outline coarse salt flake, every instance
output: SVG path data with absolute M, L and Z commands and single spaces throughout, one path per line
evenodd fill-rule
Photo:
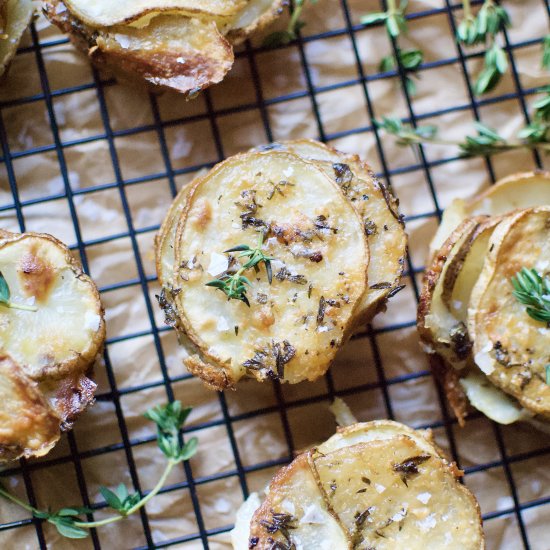
M 318 506 L 312 504 L 305 510 L 304 514 L 300 520 L 300 524 L 324 524 L 325 518 L 323 514 L 320 510 Z
M 210 257 L 210 263 L 207 269 L 207 271 L 210 275 L 215 276 L 220 274 L 227 270 L 228 266 L 228 259 L 225 255 L 213 252 Z
M 421 502 L 424 504 L 427 504 L 431 498 L 432 494 L 428 492 L 424 492 L 419 494 L 418 494 L 416 498 Z
M 419 527 L 422 532 L 427 532 L 435 527 L 437 523 L 435 515 L 435 513 L 432 513 L 425 518 L 417 522 Z
M 380 484 L 375 483 L 374 485 L 375 489 L 379 494 L 383 493 L 386 489 L 386 487 Z

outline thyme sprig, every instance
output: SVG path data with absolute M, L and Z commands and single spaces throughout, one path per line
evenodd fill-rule
M 34 312 L 38 311 L 38 308 L 34 306 L 23 304 L 15 303 L 11 301 L 11 294 L 8 283 L 2 273 L 0 271 L 0 304 L 5 306 L 9 308 L 22 310 Z
M 550 275 L 541 276 L 534 268 L 529 269 L 524 266 L 511 280 L 514 289 L 513 294 L 516 299 L 522 304 L 527 306 L 526 313 L 532 318 L 538 321 L 546 323 L 550 329 Z
M 233 299 L 240 300 L 250 307 L 250 303 L 247 296 L 247 286 L 251 286 L 251 282 L 243 273 L 247 270 L 253 268 L 257 274 L 259 271 L 259 265 L 263 262 L 265 265 L 269 285 L 272 283 L 272 270 L 271 261 L 276 258 L 265 255 L 262 249 L 264 233 L 260 232 L 256 248 L 252 248 L 247 245 L 239 245 L 224 251 L 224 253 L 239 252 L 238 258 L 250 258 L 234 273 L 230 273 L 226 272 L 218 278 L 206 283 L 206 285 L 220 290 L 228 296 L 228 300 Z
M 390 55 L 383 57 L 379 65 L 380 72 L 387 72 L 401 66 L 405 74 L 405 83 L 409 94 L 413 96 L 416 92 L 416 85 L 411 75 L 417 72 L 423 61 L 424 55 L 422 51 L 416 48 L 403 49 L 396 45 L 396 55 Z M 377 23 L 384 22 L 387 34 L 396 41 L 401 34 L 406 35 L 408 32 L 408 28 L 405 14 L 408 4 L 408 0 L 403 0 L 397 5 L 396 0 L 388 0 L 388 9 L 384 12 L 378 12 L 367 14 L 361 17 L 360 22 L 364 25 L 368 26 Z
M 517 149 L 539 149 L 550 151 L 550 86 L 543 86 L 536 92 L 545 94 L 535 101 L 532 122 L 519 131 L 516 140 L 507 140 L 493 129 L 479 122 L 474 123 L 476 135 L 465 136 L 464 141 L 449 140 L 438 138 L 438 127 L 431 125 L 419 126 L 415 128 L 397 118 L 384 117 L 379 121 L 373 121 L 377 127 L 396 137 L 397 144 L 403 146 L 415 146 L 421 144 L 452 145 L 458 147 L 460 155 L 464 157 L 484 156 Z
M 543 40 L 543 50 L 541 64 L 542 68 L 548 71 L 550 71 L 550 34 L 547 34 Z
M 120 484 L 115 490 L 102 486 L 98 489 L 109 507 L 119 514 L 97 521 L 83 521 L 79 516 L 95 512 L 88 507 L 72 507 L 62 508 L 56 511 L 38 509 L 12 495 L 4 486 L 0 485 L 0 496 L 14 503 L 28 511 L 36 518 L 45 520 L 54 525 L 60 534 L 67 538 L 78 539 L 88 537 L 90 529 L 117 522 L 136 512 L 140 509 L 160 491 L 173 468 L 179 463 L 190 459 L 196 452 L 198 442 L 197 438 L 192 438 L 184 444 L 180 444 L 179 433 L 192 409 L 188 407 L 184 408 L 178 400 L 166 405 L 154 407 L 143 415 L 157 424 L 157 444 L 168 460 L 166 467 L 155 487 L 144 498 L 138 493 L 130 493 L 124 484 Z
M 456 38 L 458 42 L 466 46 L 477 45 L 482 43 L 486 45 L 486 50 L 484 58 L 484 65 L 475 82 L 473 87 L 475 95 L 481 95 L 494 89 L 508 69 L 508 61 L 506 53 L 497 40 L 497 36 L 512 24 L 508 12 L 502 7 L 496 4 L 494 0 L 486 0 L 476 15 L 472 14 L 470 0 L 463 0 L 464 17 L 457 29 Z
M 266 36 L 263 42 L 263 46 L 267 48 L 273 48 L 289 44 L 289 43 L 297 39 L 298 33 L 306 24 L 301 18 L 301 16 L 306 0 L 293 0 L 295 1 L 288 4 L 290 13 L 290 17 L 286 30 L 276 31 Z M 308 0 L 312 4 L 316 4 L 318 0 Z

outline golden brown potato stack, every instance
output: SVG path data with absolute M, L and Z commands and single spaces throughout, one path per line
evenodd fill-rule
M 165 313 L 167 323 L 176 329 L 189 355 L 184 361 L 188 370 L 202 378 L 208 386 L 217 389 L 233 388 L 240 378 L 275 379 L 292 383 L 315 379 L 326 372 L 339 349 L 354 331 L 366 324 L 401 287 L 400 282 L 406 250 L 406 238 L 395 198 L 376 178 L 368 166 L 352 155 L 345 155 L 315 141 L 277 143 L 229 158 L 182 190 L 173 202 L 156 240 L 157 270 L 162 290 L 158 300 Z
M 282 12 L 283 0 L 125 0 L 114 2 L 107 0 L 44 0 L 43 5 L 44 12 L 49 20 L 70 36 L 74 44 L 88 55 L 95 64 L 108 67 L 127 77 L 140 77 L 152 85 L 177 91 L 191 97 L 211 85 L 220 82 L 231 68 L 234 60 L 233 46 L 242 42 L 253 33 L 263 28 Z
M 350 425 L 341 429 L 324 443 L 297 456 L 291 464 L 281 469 L 272 480 L 263 500 L 254 492 L 238 511 L 232 541 L 235 550 L 281 548 L 334 549 L 375 548 L 379 550 L 407 549 L 411 550 L 459 548 L 463 550 L 480 550 L 485 547 L 479 507 L 474 497 L 458 480 L 462 473 L 454 463 L 449 463 L 434 443 L 430 431 L 416 431 L 396 422 L 384 420 Z
M 64 244 L 48 234 L 28 233 L 18 234 L 0 231 L 0 416 L 2 420 L 0 432 L 0 462 L 23 457 L 43 456 L 52 448 L 60 437 L 60 431 L 70 429 L 77 415 L 92 403 L 96 385 L 89 377 L 95 359 L 102 349 L 105 336 L 104 315 L 96 286 L 82 271 L 81 267 Z
M 520 420 L 538 421 L 550 418 L 550 387 L 549 383 L 550 339 L 550 173 L 534 172 L 511 176 L 500 181 L 479 196 L 467 201 L 455 200 L 445 212 L 440 226 L 431 246 L 432 256 L 431 265 L 426 273 L 418 313 L 418 328 L 424 348 L 430 354 L 432 366 L 442 381 L 451 405 L 460 422 L 464 422 L 469 403 L 497 422 L 507 424 Z

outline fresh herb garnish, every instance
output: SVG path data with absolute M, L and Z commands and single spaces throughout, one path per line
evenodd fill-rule
M 406 486 L 408 486 L 408 480 L 415 475 L 419 474 L 418 466 L 422 464 L 431 458 L 432 455 L 424 454 L 422 455 L 414 456 L 409 458 L 402 462 L 393 465 L 393 470 L 400 474 L 401 479 Z
M 264 348 L 256 350 L 254 356 L 243 363 L 242 366 L 248 370 L 257 371 L 272 379 L 283 379 L 285 375 L 284 370 L 286 364 L 296 355 L 296 350 L 286 339 L 282 342 L 277 342 L 273 341 Z
M 118 512 L 118 514 L 98 521 L 83 521 L 79 516 L 95 512 L 87 507 L 77 507 L 63 508 L 55 512 L 39 510 L 15 497 L 0 484 L 0 495 L 28 511 L 36 518 L 45 520 L 54 525 L 62 536 L 75 539 L 84 538 L 89 535 L 89 529 L 119 521 L 139 510 L 160 491 L 173 468 L 180 462 L 189 460 L 196 452 L 198 440 L 194 437 L 182 445 L 179 439 L 179 432 L 191 411 L 190 407 L 183 408 L 178 400 L 163 406 L 157 406 L 147 411 L 144 416 L 157 424 L 157 445 L 168 459 L 166 467 L 155 487 L 143 498 L 137 493 L 129 493 L 127 488 L 121 483 L 114 491 L 103 486 L 98 489 L 109 507 Z
M 418 71 L 423 61 L 423 52 L 417 48 L 407 49 L 402 49 L 396 45 L 396 55 L 390 55 L 383 57 L 379 65 L 380 72 L 388 72 L 398 67 L 402 67 L 405 77 L 405 83 L 409 94 L 413 96 L 416 92 L 416 86 L 410 75 Z M 388 9 L 384 12 L 378 12 L 365 15 L 360 19 L 361 23 L 368 26 L 380 22 L 384 22 L 388 34 L 391 38 L 396 39 L 402 34 L 406 36 L 408 29 L 405 13 L 408 4 L 408 0 L 401 0 L 398 7 L 395 0 L 388 0 Z
M 549 385 L 550 385 L 550 364 L 549 364 L 545 366 L 546 380 L 546 384 Z
M 474 91 L 476 95 L 481 95 L 495 88 L 508 69 L 508 60 L 505 52 L 501 45 L 496 40 L 499 33 L 503 32 L 511 24 L 508 12 L 492 0 L 486 0 L 475 17 L 472 13 L 470 0 L 463 0 L 464 18 L 458 27 L 456 38 L 459 43 L 469 46 L 485 43 L 487 47 L 484 59 L 484 67 L 478 76 L 474 85 Z
M 533 268 L 529 269 L 524 267 L 511 280 L 514 289 L 513 294 L 516 299 L 522 304 L 527 306 L 526 311 L 529 316 L 538 321 L 547 323 L 550 329 L 550 278 L 548 275 L 542 276 Z
M 267 48 L 274 48 L 288 44 L 297 39 L 298 33 L 306 24 L 303 20 L 300 19 L 304 5 L 306 4 L 306 0 L 295 0 L 292 2 L 288 3 L 290 15 L 289 21 L 286 30 L 276 31 L 266 36 L 263 42 L 263 46 Z M 312 4 L 316 4 L 318 0 L 308 0 Z
M 257 274 L 259 271 L 259 264 L 263 262 L 265 266 L 268 280 L 271 285 L 272 281 L 272 272 L 271 261 L 276 258 L 265 255 L 261 249 L 263 244 L 264 234 L 260 232 L 257 246 L 254 249 L 247 245 L 239 245 L 223 252 L 225 253 L 240 252 L 237 258 L 250 258 L 236 272 L 231 274 L 226 272 L 217 279 L 206 283 L 206 286 L 210 286 L 220 290 L 228 296 L 228 300 L 233 299 L 242 301 L 250 308 L 250 303 L 247 296 L 247 286 L 251 286 L 251 282 L 242 274 L 248 269 L 254 268 Z
M 5 278 L 0 271 L 0 304 L 5 306 L 9 308 L 35 312 L 39 309 L 37 307 L 28 305 L 15 303 L 11 301 L 10 302 L 11 294 L 9 287 Z
M 543 40 L 543 51 L 541 63 L 542 68 L 548 71 L 550 71 L 550 34 L 547 34 Z
M 446 140 L 438 137 L 438 127 L 431 125 L 413 127 L 397 118 L 384 117 L 380 120 L 374 120 L 376 126 L 397 138 L 396 143 L 401 146 L 410 146 L 414 147 L 420 144 L 447 145 L 457 146 L 460 156 L 467 157 L 484 156 L 519 149 L 541 149 L 546 151 L 550 150 L 550 84 L 537 89 L 537 93 L 544 94 L 533 103 L 534 110 L 531 123 L 519 131 L 516 140 L 508 140 L 492 129 L 479 122 L 473 123 L 478 135 L 472 136 L 466 136 L 463 141 Z

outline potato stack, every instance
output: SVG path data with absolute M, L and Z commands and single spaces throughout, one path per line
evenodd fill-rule
M 109 67 L 124 76 L 136 76 L 144 79 L 152 85 L 174 90 L 192 97 L 212 84 L 220 82 L 231 68 L 234 60 L 233 46 L 242 42 L 251 34 L 263 28 L 282 12 L 283 0 L 118 0 L 44 0 L 43 6 L 44 11 L 49 20 L 70 36 L 74 44 L 88 55 L 96 65 Z
M 43 456 L 59 441 L 60 432 L 70 429 L 77 415 L 93 402 L 96 385 L 90 378 L 92 367 L 103 346 L 105 335 L 104 313 L 96 286 L 82 271 L 81 267 L 64 244 L 48 234 L 31 233 L 15 234 L 0 230 L 0 463 L 22 457 Z
M 485 548 L 479 507 L 474 497 L 457 479 L 462 474 L 453 463 L 449 463 L 435 445 L 430 431 L 414 430 L 396 422 L 383 420 L 350 425 L 340 431 L 318 447 L 298 455 L 291 464 L 281 469 L 273 478 L 263 502 L 254 492 L 239 510 L 232 535 L 233 549 L 238 550 L 248 549 L 296 548 L 326 550 L 336 549 L 375 548 L 379 550 L 441 550 L 446 549 L 479 550 Z
M 175 328 L 189 355 L 185 360 L 186 367 L 213 389 L 233 388 L 241 377 L 252 377 L 258 380 L 275 379 L 292 383 L 315 379 L 325 373 L 339 349 L 356 329 L 365 325 L 399 289 L 406 248 L 406 238 L 395 198 L 374 176 L 371 170 L 355 156 L 342 154 L 316 141 L 302 140 L 271 145 L 229 158 L 182 190 L 173 202 L 156 240 L 157 270 L 162 290 L 158 297 L 168 324 Z
M 426 273 L 418 314 L 418 327 L 425 350 L 431 355 L 433 370 L 441 378 L 450 403 L 460 422 L 464 422 L 469 403 L 495 421 L 507 424 L 523 419 L 536 422 L 550 419 L 550 173 L 535 172 L 515 175 L 500 181 L 479 196 L 468 201 L 455 200 L 444 213 L 441 225 L 432 243 L 432 262 Z

